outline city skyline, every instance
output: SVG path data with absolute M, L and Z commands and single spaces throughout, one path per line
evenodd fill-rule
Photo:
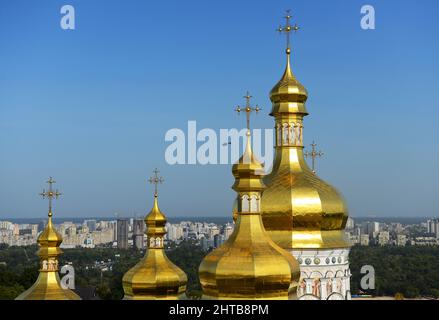
M 187 129 L 187 121 L 196 120 L 200 128 L 243 128 L 242 119 L 237 118 L 233 110 L 247 89 L 263 110 L 253 123 L 254 128 L 272 128 L 268 92 L 278 79 L 283 69 L 283 39 L 274 32 L 280 20 L 279 6 L 290 7 L 290 3 L 263 4 L 250 2 L 209 4 L 199 1 L 187 3 L 145 4 L 138 0 L 126 7 L 122 1 L 102 2 L 73 1 L 77 18 L 77 30 L 65 31 L 59 27 L 61 1 L 49 1 L 38 5 L 18 1 L 3 4 L 0 13 L 0 84 L 0 127 L 5 134 L 0 139 L 0 195 L 0 219 L 46 217 L 46 203 L 37 196 L 48 176 L 55 177 L 64 195 L 54 206 L 55 217 L 107 217 L 115 212 L 143 217 L 153 204 L 153 188 L 146 183 L 151 170 L 158 166 L 167 180 L 160 193 L 161 205 L 170 218 L 182 216 L 231 216 L 234 196 L 230 165 L 167 165 L 164 160 L 166 131 L 173 128 Z M 360 27 L 362 1 L 332 2 L 315 1 L 311 3 L 294 3 L 293 17 L 302 28 L 293 38 L 292 68 L 309 91 L 309 116 L 306 120 L 305 146 L 315 140 L 325 156 L 317 162 L 318 175 L 332 183 L 345 197 L 352 217 L 375 216 L 438 216 L 435 193 L 438 189 L 439 172 L 433 168 L 439 152 L 435 138 L 435 120 L 438 114 L 435 102 L 438 44 L 436 40 L 437 27 L 434 21 L 438 3 L 425 0 L 421 6 L 413 1 L 390 1 L 374 3 L 377 14 L 377 30 L 364 31 Z
M 131 247 L 141 250 L 145 249 L 144 245 L 147 240 L 146 225 L 144 219 L 127 218 L 107 220 L 95 219 L 80 219 L 76 217 L 76 221 L 54 221 L 54 225 L 63 238 L 62 248 L 74 248 L 81 247 L 85 248 L 106 247 L 125 249 Z M 360 219 L 349 217 L 345 232 L 352 245 L 390 245 L 405 246 L 407 242 L 413 245 L 439 245 L 439 218 L 414 221 L 400 220 L 386 221 L 370 219 Z M 194 217 L 183 220 L 166 222 L 167 235 L 165 239 L 172 242 L 180 242 L 190 239 L 198 241 L 200 246 L 207 250 L 209 245 L 216 248 L 231 235 L 235 226 L 232 220 L 223 219 L 221 221 L 198 220 Z M 36 244 L 37 238 L 46 225 L 46 221 L 19 223 L 11 221 L 0 220 L 0 244 L 5 243 L 9 245 L 24 246 Z M 216 234 L 225 236 L 215 240 L 215 246 L 213 243 Z

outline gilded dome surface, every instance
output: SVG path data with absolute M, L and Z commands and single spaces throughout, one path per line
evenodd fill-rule
M 274 241 L 284 248 L 319 248 L 344 247 L 349 245 L 345 238 L 344 230 L 348 216 L 348 210 L 341 194 L 333 187 L 321 179 L 309 169 L 305 161 L 302 148 L 288 148 L 281 150 L 276 150 L 274 165 L 271 173 L 263 179 L 267 187 L 263 194 L 261 206 L 263 213 L 264 226 Z M 296 159 L 293 163 L 288 159 Z
M 62 237 L 55 228 L 52 221 L 52 200 L 59 197 L 62 194 L 52 189 L 52 185 L 56 182 L 50 177 L 48 181 L 49 187 L 47 193 L 44 189 L 40 195 L 49 200 L 48 221 L 45 228 L 40 234 L 37 241 L 39 248 L 37 254 L 40 259 L 39 275 L 36 281 L 30 288 L 19 295 L 15 300 L 78 300 L 82 299 L 76 293 L 69 289 L 62 288 L 59 275 L 59 263 L 58 256 L 63 253 L 59 247 L 63 241 Z
M 157 299 L 170 300 L 178 299 L 185 294 L 187 279 L 186 274 L 169 260 L 163 249 L 149 248 L 144 258 L 124 275 L 123 280 L 123 286 L 125 293 L 124 299 L 131 300 L 153 300 Z
M 58 272 L 40 272 L 38 277 L 34 285 L 24 292 L 18 296 L 15 300 L 82 300 L 76 293 L 69 289 L 64 289 L 61 287 L 60 280 Z
M 203 291 L 203 299 L 295 299 L 297 294 L 297 287 L 300 274 L 299 265 L 293 256 L 273 242 L 265 230 L 262 221 L 260 211 L 260 194 L 265 187 L 261 178 L 262 166 L 252 153 L 250 139 L 250 132 L 248 128 L 247 135 L 247 145 L 244 154 L 232 169 L 235 180 L 233 188 L 237 193 L 236 220 L 234 231 L 227 241 L 206 256 L 199 267 L 199 276 Z
M 207 255 L 200 266 L 199 271 L 200 280 L 203 290 L 204 298 L 217 299 L 295 299 L 297 292 L 297 286 L 300 274 L 299 265 L 292 255 L 283 250 L 270 239 L 263 228 L 260 215 L 245 215 L 239 214 L 234 232 L 224 244 Z
M 290 65 L 290 54 L 287 49 L 287 66 L 281 79 L 270 92 L 270 98 L 272 102 L 272 109 L 270 115 L 275 118 L 276 126 L 276 143 L 274 160 L 271 172 L 265 176 L 263 181 L 267 187 L 263 193 L 261 206 L 264 225 L 273 240 L 283 248 L 327 248 L 348 247 L 348 242 L 345 237 L 344 230 L 348 216 L 348 211 L 343 197 L 335 188 L 318 177 L 308 166 L 305 160 L 303 150 L 303 119 L 308 113 L 305 106 L 307 91 L 293 75 Z
M 40 247 L 37 253 L 41 260 L 40 265 L 39 275 L 35 283 L 27 290 L 18 296 L 15 300 L 80 300 L 80 297 L 70 289 L 62 289 L 60 279 L 58 272 L 58 256 L 63 253 L 59 246 L 62 242 L 62 237 L 56 230 L 53 225 L 52 221 L 51 212 L 45 229 L 39 236 L 37 241 Z
M 287 64 L 283 76 L 273 88 L 270 92 L 270 99 L 273 105 L 270 115 L 283 112 L 294 112 L 301 113 L 305 115 L 308 113 L 305 107 L 305 103 L 308 97 L 308 93 L 305 87 L 297 80 L 292 71 L 290 64 L 289 53 L 287 56 Z
M 124 300 L 165 300 L 184 299 L 185 295 L 187 280 L 187 275 L 167 258 L 164 248 L 164 237 L 167 231 L 165 227 L 167 221 L 166 217 L 161 211 L 158 204 L 157 184 L 163 182 L 162 178 L 158 178 L 158 170 L 154 170 L 155 176 L 149 180 L 155 184 L 154 202 L 153 207 L 145 218 L 147 241 L 147 251 L 144 258 L 140 261 L 124 275 L 122 281 L 125 294 Z

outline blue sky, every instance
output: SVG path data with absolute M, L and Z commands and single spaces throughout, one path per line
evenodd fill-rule
M 160 168 L 166 181 L 160 188 L 160 205 L 169 216 L 230 216 L 234 193 L 230 188 L 233 181 L 230 165 L 166 165 L 164 157 L 166 131 L 172 128 L 187 128 L 187 120 L 196 120 L 198 128 L 232 128 L 244 126 L 244 120 L 234 115 L 233 108 L 240 103 L 246 90 L 250 90 L 255 100 L 265 110 L 253 120 L 253 127 L 271 128 L 274 120 L 267 115 L 271 107 L 268 92 L 281 76 L 284 66 L 284 39 L 273 31 L 282 21 L 285 9 L 290 8 L 302 29 L 293 38 L 293 67 L 296 75 L 309 91 L 308 110 L 311 114 L 305 120 L 305 143 L 316 140 L 326 156 L 317 162 L 319 175 L 339 189 L 346 196 L 351 216 L 438 216 L 437 196 L 439 187 L 437 119 L 439 115 L 438 94 L 439 49 L 437 17 L 438 1 L 381 0 L 377 1 L 338 0 L 334 1 L 124 1 L 120 0 L 44 1 L 0 0 L 0 211 L 0 217 L 44 217 L 47 204 L 37 196 L 49 175 L 53 175 L 64 195 L 54 206 L 58 217 L 87 216 L 144 215 L 152 204 L 152 188 L 146 181 L 154 167 Z M 376 30 L 366 31 L 360 28 L 360 9 L 363 4 L 372 4 L 376 11 Z M 60 29 L 60 7 L 67 3 L 76 8 L 76 30 Z

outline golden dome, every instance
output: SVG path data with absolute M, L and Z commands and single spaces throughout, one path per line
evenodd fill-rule
M 37 242 L 40 246 L 38 253 L 39 256 L 43 255 L 54 256 L 54 257 L 62 253 L 62 251 L 59 247 L 63 241 L 62 236 L 58 233 L 54 227 L 52 221 L 52 217 L 50 213 L 47 225 L 43 232 L 38 236 Z
M 124 299 L 129 300 L 149 300 L 164 299 L 169 300 L 185 298 L 187 279 L 186 274 L 169 260 L 165 253 L 164 246 L 164 237 L 166 234 L 166 216 L 159 210 L 157 190 L 154 195 L 154 206 L 145 218 L 147 229 L 146 233 L 147 237 L 147 251 L 144 258 L 126 273 L 123 278 L 123 287 L 125 294 Z M 159 181 L 157 175 L 158 171 L 155 171 L 156 175 L 154 179 L 156 186 Z
M 234 231 L 227 241 L 207 255 L 203 260 L 199 268 L 199 276 L 203 291 L 203 298 L 208 299 L 295 299 L 300 272 L 298 264 L 294 257 L 274 243 L 267 234 L 262 223 L 260 211 L 260 199 L 261 193 L 265 186 L 261 180 L 261 172 L 262 166 L 254 156 L 251 150 L 250 134 L 247 134 L 247 144 L 245 153 L 233 167 L 232 171 L 235 178 L 233 188 L 238 194 L 237 218 Z
M 287 49 L 287 64 L 283 76 L 270 92 L 270 99 L 273 105 L 270 115 L 273 115 L 277 113 L 299 113 L 304 115 L 308 115 L 305 105 L 308 95 L 306 88 L 298 81 L 291 70 L 290 61 L 290 51 Z
M 307 98 L 307 90 L 295 79 L 290 66 L 290 54 L 287 50 L 287 66 L 282 78 L 271 91 L 270 96 L 273 106 L 270 115 L 275 118 L 276 138 L 275 157 L 271 173 L 264 177 L 264 182 L 267 186 L 262 198 L 262 216 L 265 228 L 275 242 L 284 248 L 336 248 L 349 246 L 344 230 L 348 216 L 348 211 L 342 195 L 333 187 L 318 177 L 308 166 L 304 158 L 303 147 L 303 117 L 308 114 L 305 107 L 305 102 Z
M 158 196 L 156 193 L 154 196 L 154 202 L 153 207 L 144 220 L 147 227 L 148 233 L 156 235 L 164 236 L 166 234 L 166 230 L 165 228 L 167 220 L 166 217 L 161 211 L 158 205 Z
M 59 268 L 58 256 L 63 253 L 59 247 L 62 242 L 62 237 L 55 229 L 52 222 L 52 199 L 62 194 L 52 190 L 52 184 L 56 182 L 50 178 L 48 182 L 50 187 L 48 191 L 43 191 L 42 196 L 49 198 L 49 205 L 48 222 L 44 230 L 39 236 L 37 241 L 40 247 L 37 254 L 40 258 L 40 264 L 39 275 L 34 285 L 18 296 L 15 300 L 80 300 L 81 298 L 71 290 L 62 288 L 58 272 Z
M 250 140 L 250 134 L 251 133 L 247 132 L 247 141 L 246 148 L 244 153 L 238 161 L 232 167 L 232 172 L 235 178 L 235 182 L 232 188 L 236 191 L 241 190 L 241 189 L 261 192 L 265 187 L 262 182 L 260 178 L 263 173 L 263 166 L 255 157 L 251 149 Z

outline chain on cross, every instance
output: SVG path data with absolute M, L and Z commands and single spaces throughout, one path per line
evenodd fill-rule
M 296 24 L 295 23 L 293 27 L 290 23 L 292 16 L 290 13 L 290 10 L 286 10 L 286 17 L 285 15 L 286 22 L 285 26 L 280 26 L 276 29 L 280 34 L 284 33 L 286 36 L 286 45 L 287 43 L 286 52 L 288 54 L 290 54 L 291 50 L 290 45 L 290 35 L 292 31 L 296 32 L 301 28 Z
M 159 176 L 160 171 L 156 168 L 153 171 L 154 175 L 148 179 L 151 184 L 154 184 L 154 191 L 155 189 L 154 195 L 157 196 L 158 194 L 158 184 L 160 184 L 164 182 L 164 180 L 163 178 Z
M 54 181 L 52 177 L 49 177 L 49 180 L 45 183 L 49 184 L 49 187 L 47 191 L 44 188 L 42 193 L 40 193 L 40 194 L 44 200 L 45 199 L 47 198 L 49 202 L 49 209 L 48 216 L 51 217 L 52 215 L 52 201 L 53 199 L 57 199 L 63 194 L 56 189 L 54 192 L 53 188 L 53 184 L 57 183 Z

